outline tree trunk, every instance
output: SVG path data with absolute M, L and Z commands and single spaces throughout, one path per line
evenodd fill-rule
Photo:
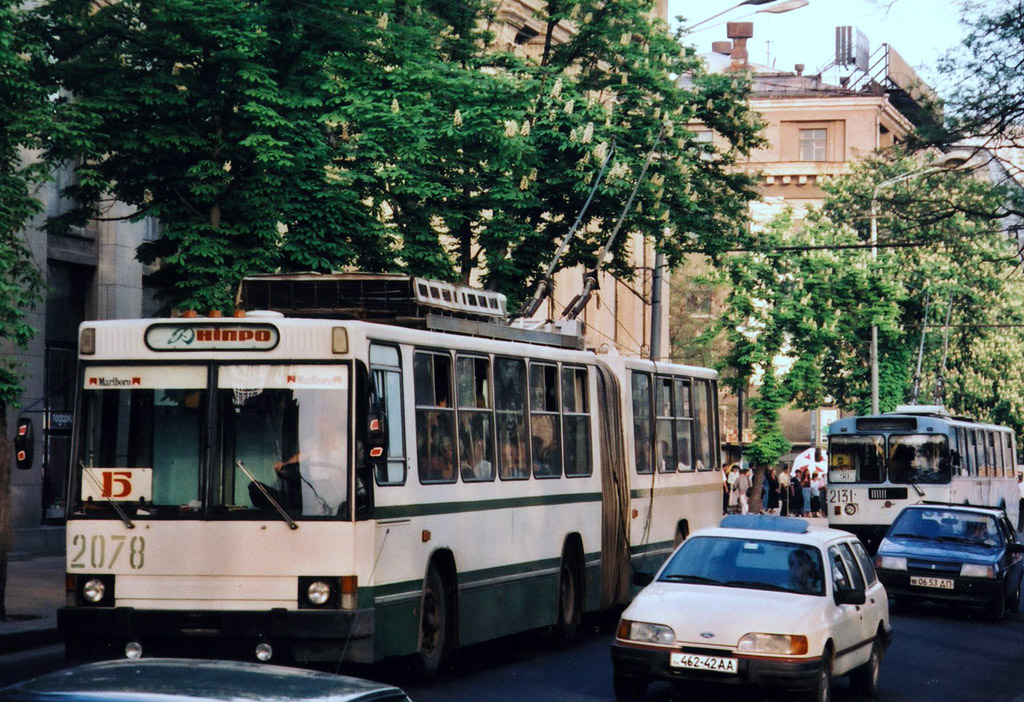
M 753 471 L 751 495 L 748 501 L 748 511 L 752 514 L 760 514 L 763 510 L 763 502 L 762 491 L 765 487 L 765 483 L 766 465 L 755 464 L 752 469 Z
M 0 622 L 7 621 L 5 598 L 6 592 L 8 565 L 8 555 L 13 542 L 11 531 L 11 503 L 10 484 L 11 480 L 10 453 L 10 445 L 7 433 L 7 406 L 0 402 Z

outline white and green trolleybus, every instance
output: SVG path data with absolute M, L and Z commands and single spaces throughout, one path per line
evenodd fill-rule
M 67 605 L 58 612 L 59 627 L 70 657 L 210 653 L 279 660 L 368 662 L 405 655 L 427 676 L 457 647 L 529 629 L 550 628 L 563 639 L 573 636 L 582 615 L 629 599 L 631 569 L 652 569 L 692 530 L 716 523 L 721 513 L 716 374 L 709 369 L 658 363 L 584 349 L 581 337 L 550 324 L 537 328 L 506 323 L 504 296 L 406 276 L 341 274 L 248 277 L 239 290 L 244 316 L 86 322 L 80 329 L 79 376 L 67 528 Z
M 1015 524 L 1018 516 L 1019 496 L 1016 478 L 1016 449 L 1014 432 L 1010 428 L 949 415 L 943 407 L 936 405 L 905 405 L 890 413 L 843 418 L 829 425 L 828 517 L 830 526 L 856 533 L 873 552 L 895 518 L 905 506 L 925 502 L 1003 507 Z

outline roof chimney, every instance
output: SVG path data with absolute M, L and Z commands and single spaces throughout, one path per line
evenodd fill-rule
M 719 54 L 727 55 L 727 56 L 731 54 L 733 46 L 731 41 L 727 40 L 722 40 L 720 41 L 716 41 L 712 43 L 712 52 Z
M 738 70 L 748 67 L 748 54 L 746 46 L 747 40 L 753 36 L 753 22 L 727 22 L 727 35 L 733 42 L 733 47 L 731 53 L 731 70 Z
M 805 68 L 805 64 L 799 63 L 795 65 L 795 71 L 797 76 L 802 76 Z

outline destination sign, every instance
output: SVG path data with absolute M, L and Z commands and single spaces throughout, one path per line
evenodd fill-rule
M 263 324 L 187 324 L 162 323 L 149 326 L 145 333 L 145 342 L 148 348 L 155 351 L 267 351 L 276 347 L 279 341 L 279 332 L 275 326 Z

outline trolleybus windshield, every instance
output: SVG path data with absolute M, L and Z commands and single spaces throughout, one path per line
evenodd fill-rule
M 216 368 L 213 422 L 209 427 L 207 365 L 190 366 L 106 366 L 86 369 L 83 378 L 82 416 L 75 506 L 80 514 L 112 517 L 114 502 L 133 519 L 160 516 L 276 517 L 275 503 L 292 518 L 346 517 L 348 506 L 350 372 L 347 365 L 223 365 Z M 214 449 L 205 465 L 202 456 L 207 434 Z M 211 475 L 202 475 L 207 463 Z
M 934 484 L 949 483 L 951 479 L 950 455 L 947 436 L 932 434 L 889 435 L 889 480 L 894 483 L 929 483 Z
M 884 470 L 884 457 L 885 438 L 881 435 L 832 436 L 829 447 L 829 471 L 828 480 L 829 484 L 865 482 L 881 482 L 885 479 Z

